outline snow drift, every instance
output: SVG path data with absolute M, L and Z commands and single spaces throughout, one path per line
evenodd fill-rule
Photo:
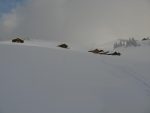
M 125 49 L 123 56 L 109 56 L 97 55 L 86 52 L 79 52 L 72 48 L 68 50 L 54 47 L 55 44 L 45 43 L 46 46 L 41 46 L 34 44 L 30 43 L 20 44 L 0 43 L 0 113 L 150 113 L 150 75 L 149 77 L 150 70 L 150 59 L 149 61 L 150 52 L 149 51 L 150 47 L 146 46 L 142 46 L 135 48 Z

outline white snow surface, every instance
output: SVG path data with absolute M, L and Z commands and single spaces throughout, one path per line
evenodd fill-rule
M 123 49 L 121 56 L 109 56 L 92 54 L 87 52 L 88 50 L 81 48 L 77 47 L 66 49 L 56 47 L 58 43 L 45 42 L 37 41 L 28 41 L 23 44 L 18 44 L 9 42 L 0 42 L 0 113 L 150 113 L 150 46 L 131 47 Z

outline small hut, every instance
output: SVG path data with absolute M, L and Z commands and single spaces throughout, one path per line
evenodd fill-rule
M 16 38 L 11 40 L 13 41 L 11 42 L 16 43 L 24 43 L 24 40 L 19 38 Z
M 68 49 L 68 45 L 66 44 L 61 44 L 57 46 L 63 48 Z
M 95 49 L 93 50 L 87 51 L 90 52 L 97 54 L 101 52 L 104 52 L 104 50 Z
M 109 54 L 107 55 L 112 55 L 119 56 L 122 54 L 120 53 L 115 51 L 115 52 Z
M 141 40 L 144 41 L 148 39 L 144 38 Z
M 142 41 L 150 40 L 148 36 L 147 38 L 143 38 Z

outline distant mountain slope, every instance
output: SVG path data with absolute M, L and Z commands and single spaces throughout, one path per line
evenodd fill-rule
M 125 49 L 122 56 L 109 56 L 97 55 L 86 52 L 80 52 L 80 48 L 76 49 L 71 48 L 68 50 L 56 47 L 57 43 L 43 42 L 27 42 L 23 44 L 13 44 L 9 42 L 0 42 L 0 113 L 149 113 L 150 111 L 150 67 L 150 59 L 149 61 L 150 51 L 149 53 L 150 47 L 148 46 L 143 46 L 129 49 Z
M 127 48 L 128 47 L 132 47 L 145 46 L 150 46 L 150 39 L 144 40 L 135 40 L 134 38 L 130 38 L 128 39 L 119 39 L 113 42 L 113 44 L 112 44 L 114 49 L 117 49 L 123 47 Z
M 135 40 L 134 38 L 130 38 L 128 39 L 121 39 L 113 40 L 109 42 L 103 44 L 97 45 L 97 48 L 100 48 L 111 51 L 116 51 L 123 52 L 127 50 L 127 51 L 131 49 L 132 52 L 132 49 L 138 48 L 142 49 L 143 47 L 146 48 L 145 47 L 149 48 L 150 46 L 150 39 L 144 40 Z M 147 50 L 148 50 L 150 49 L 145 49 Z

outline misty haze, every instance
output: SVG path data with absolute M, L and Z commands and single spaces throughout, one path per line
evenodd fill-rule
M 150 113 L 150 45 L 150 0 L 0 0 L 0 113 Z
M 144 37 L 150 36 L 150 31 L 149 33 L 150 25 L 150 21 L 149 23 L 150 17 L 150 1 L 148 0 L 106 0 L 65 0 L 32 0 L 26 2 L 24 6 L 19 6 L 15 9 L 12 9 L 11 13 L 4 14 L 0 22 L 0 35 L 1 39 L 6 39 L 18 34 L 25 37 L 29 37 L 34 39 L 38 39 L 54 41 L 60 41 L 83 44 L 99 44 L 121 38 L 127 38 L 133 37 L 138 39 Z

